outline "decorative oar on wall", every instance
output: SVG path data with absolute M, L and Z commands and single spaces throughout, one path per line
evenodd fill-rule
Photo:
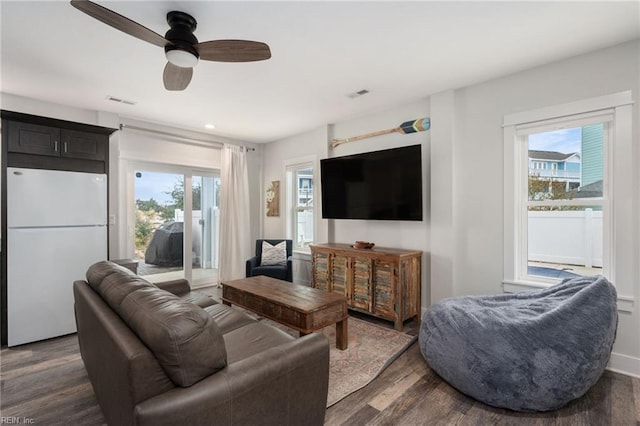
M 430 126 L 430 117 L 426 117 L 415 120 L 405 122 L 395 128 L 374 132 L 343 139 L 334 139 L 331 143 L 331 147 L 334 148 L 341 144 L 355 141 L 377 136 L 393 133 L 397 133 L 406 134 L 419 132 L 429 130 Z

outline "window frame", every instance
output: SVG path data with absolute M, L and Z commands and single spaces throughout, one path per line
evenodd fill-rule
M 605 188 L 608 213 L 604 227 L 608 227 L 603 245 L 604 261 L 608 263 L 607 278 L 616 283 L 616 276 L 634 276 L 636 271 L 633 245 L 626 236 L 635 227 L 632 210 L 623 192 L 630 186 L 614 185 L 632 176 L 632 91 L 625 91 L 612 94 L 512 114 L 504 116 L 503 129 L 504 157 L 504 244 L 503 280 L 504 290 L 508 292 L 548 287 L 558 282 L 536 277 L 524 276 L 520 273 L 522 268 L 522 259 L 527 256 L 523 251 L 522 240 L 521 215 L 522 177 L 528 166 L 528 162 L 522 160 L 520 138 L 530 128 L 536 129 L 536 133 L 555 129 L 561 123 L 573 119 L 572 126 L 581 126 L 583 122 L 588 123 L 608 110 L 613 117 L 608 127 L 608 142 L 605 147 Z M 585 200 L 585 204 L 594 205 L 591 201 Z
M 286 209 L 285 207 L 286 238 L 293 240 L 293 252 L 310 252 L 309 245 L 314 244 L 317 235 L 318 227 L 317 207 L 318 193 L 317 177 L 318 175 L 317 161 L 315 156 L 311 156 L 287 160 L 284 165 Z M 302 210 L 309 210 L 313 212 L 313 240 L 303 247 L 297 247 L 298 238 L 297 213 Z M 313 206 L 299 207 L 299 197 L 297 171 L 311 168 L 312 172 L 311 177 Z

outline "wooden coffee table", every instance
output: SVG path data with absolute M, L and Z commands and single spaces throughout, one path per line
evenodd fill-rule
M 247 278 L 222 282 L 223 289 L 222 300 L 227 305 L 235 304 L 286 326 L 299 331 L 301 336 L 314 332 L 332 324 L 336 323 L 336 348 L 343 350 L 348 348 L 348 314 L 346 298 L 340 295 L 264 276 L 255 276 Z

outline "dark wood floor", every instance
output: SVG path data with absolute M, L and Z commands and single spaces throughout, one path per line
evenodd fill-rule
M 418 344 L 414 344 L 373 382 L 358 392 L 349 396 L 327 410 L 325 425 L 520 425 L 585 425 L 640 426 L 640 379 L 607 371 L 588 393 L 559 410 L 543 413 L 519 413 L 487 406 L 461 394 L 436 375 L 423 360 Z
M 425 363 L 420 353 L 418 344 L 414 344 L 369 385 L 329 408 L 326 414 L 326 425 L 552 425 L 640 425 L 640 380 L 619 374 L 606 372 L 596 385 L 583 397 L 556 411 L 537 414 L 516 413 L 488 407 L 461 394 L 440 379 Z M 94 396 L 80 357 L 76 335 L 71 335 L 0 351 L 1 363 L 1 416 L 17 416 L 25 423 L 24 417 L 39 425 L 103 425 L 104 420 Z

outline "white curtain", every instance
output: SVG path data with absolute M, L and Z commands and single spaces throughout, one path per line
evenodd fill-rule
M 221 165 L 220 221 L 219 262 L 219 282 L 231 280 L 245 277 L 245 263 L 251 256 L 249 190 L 247 160 L 246 150 L 242 147 L 225 144 L 222 150 Z

